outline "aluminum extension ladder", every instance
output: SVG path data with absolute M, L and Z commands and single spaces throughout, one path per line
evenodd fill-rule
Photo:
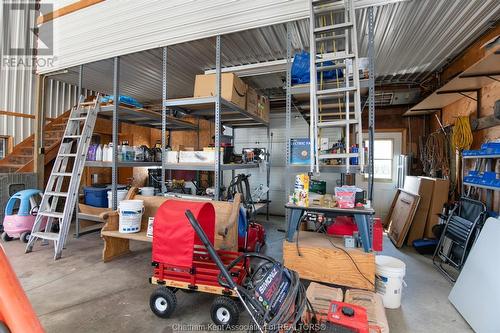
M 36 241 L 41 240 L 45 243 L 49 241 L 54 241 L 54 261 L 60 258 L 68 235 L 74 210 L 78 197 L 81 177 L 84 167 L 89 146 L 99 110 L 99 94 L 92 102 L 83 102 L 83 95 L 78 105 L 72 109 L 67 124 L 52 171 L 42 198 L 40 206 L 25 252 L 28 253 L 32 251 Z M 52 232 L 54 221 L 59 223 L 59 232 Z M 42 227 L 45 220 L 47 222 L 45 228 Z
M 363 147 L 358 52 L 356 20 L 353 0 L 310 0 L 310 104 L 311 172 L 319 172 L 320 161 L 327 159 L 341 159 L 348 171 L 350 166 L 350 158 L 358 158 L 358 163 L 362 169 L 364 165 L 364 151 Z M 319 145 L 321 130 L 334 127 L 342 128 L 345 141 L 345 153 L 321 153 Z M 327 88 L 323 78 L 325 71 L 334 71 L 343 73 L 342 79 L 337 75 L 332 87 L 330 82 Z M 339 111 L 332 114 L 324 111 L 326 105 L 333 106 Z M 351 126 L 354 126 L 355 143 L 351 142 Z M 359 152 L 350 152 L 351 144 L 356 144 Z M 354 106 L 354 112 L 350 109 Z

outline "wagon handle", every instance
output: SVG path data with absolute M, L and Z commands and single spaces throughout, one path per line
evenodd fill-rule
M 233 289 L 240 300 L 250 315 L 252 319 L 261 333 L 264 333 L 264 330 L 259 323 L 255 317 L 253 312 L 246 303 L 239 290 L 237 285 L 233 280 L 229 272 L 224 265 L 213 246 L 210 242 L 206 234 L 190 210 L 188 209 L 185 214 L 196 233 L 205 246 L 210 256 L 216 264 L 222 274 L 226 280 L 231 289 Z
M 206 234 L 190 210 L 186 210 L 185 214 L 196 233 L 205 246 L 210 256 L 213 260 L 219 269 L 229 285 L 230 289 L 235 289 L 236 285 L 232 279 L 232 278 L 213 246 L 210 242 Z

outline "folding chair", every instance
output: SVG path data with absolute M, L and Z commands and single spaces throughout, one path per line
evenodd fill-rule
M 468 254 L 486 218 L 486 207 L 482 202 L 472 199 L 466 197 L 462 197 L 449 214 L 437 247 L 433 256 L 433 263 L 446 278 L 453 282 L 456 282 L 456 277 L 452 276 L 449 271 L 445 269 L 444 264 L 457 271 L 457 277 L 465 262 Z

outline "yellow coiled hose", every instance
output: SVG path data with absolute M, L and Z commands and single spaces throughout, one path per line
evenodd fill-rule
M 453 128 L 452 137 L 452 144 L 454 149 L 461 151 L 465 149 L 469 149 L 473 141 L 473 137 L 471 128 L 468 115 L 463 117 L 458 117 L 455 124 Z

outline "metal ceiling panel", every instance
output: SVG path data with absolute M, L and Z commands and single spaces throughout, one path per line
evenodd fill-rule
M 500 16 L 500 2 L 496 0 L 411 0 L 389 4 L 375 8 L 375 59 L 377 80 L 383 83 L 393 82 L 418 84 L 432 72 L 442 67 L 489 28 Z M 222 41 L 222 64 L 226 67 L 280 60 L 285 57 L 285 24 L 281 23 L 224 35 Z M 215 67 L 215 43 L 213 37 L 168 46 L 169 61 L 168 72 L 168 96 L 172 98 L 192 96 L 195 75 Z M 159 101 L 161 94 L 161 54 L 158 48 L 122 56 L 121 77 L 121 91 L 144 102 Z M 112 60 L 103 60 L 85 65 L 84 87 L 111 94 L 112 74 Z M 99 50 L 95 31 L 87 37 L 81 36 L 84 30 L 87 34 L 90 28 L 86 28 L 80 31 L 70 23 L 63 28 L 74 32 L 68 45 L 76 53 L 76 44 L 85 45 L 84 54 L 71 54 L 65 63 L 79 62 L 97 57 Z M 100 22 L 92 29 L 105 29 L 110 37 L 105 41 L 112 45 L 119 45 L 124 53 L 131 52 L 137 48 L 136 39 L 126 41 L 121 34 L 133 28 L 111 27 L 111 23 L 116 22 L 116 18 L 110 17 L 108 24 Z M 309 48 L 309 32 L 307 19 L 293 21 L 292 46 L 295 52 Z M 282 88 L 283 73 L 244 78 L 259 89 Z M 367 8 L 357 9 L 358 37 L 360 56 L 367 56 Z M 288 14 L 287 20 L 302 15 L 303 0 L 285 1 L 295 15 Z M 72 67 L 64 74 L 53 77 L 73 84 L 77 84 L 77 67 Z M 145 34 L 154 27 L 158 29 L 149 33 L 155 34 L 163 28 L 156 20 L 150 20 L 141 27 L 141 33 Z M 179 10 L 192 23 L 201 18 L 194 14 L 187 15 L 177 1 L 171 1 L 180 7 L 168 7 L 172 10 Z M 274 12 L 276 8 L 267 3 L 267 14 L 272 13 L 282 19 L 282 15 Z M 141 35 L 142 47 L 150 47 L 147 35 Z M 150 12 L 144 11 L 137 6 L 126 10 L 138 10 L 138 16 Z M 129 15 L 119 8 L 110 16 Z M 228 8 L 215 1 L 221 13 Z M 263 11 L 262 0 L 252 2 Z M 148 2 L 149 7 L 162 8 L 160 4 Z M 240 6 L 238 10 L 231 12 L 231 16 L 242 12 Z M 241 1 L 236 0 L 229 3 L 242 5 Z M 228 29 L 218 29 L 218 33 L 225 33 Z M 257 13 L 255 7 L 248 19 Z M 115 3 L 111 0 L 102 3 Z M 281 0 L 272 3 L 285 3 Z M 186 6 L 193 5 L 191 0 Z M 358 4 L 365 0 L 356 0 Z

